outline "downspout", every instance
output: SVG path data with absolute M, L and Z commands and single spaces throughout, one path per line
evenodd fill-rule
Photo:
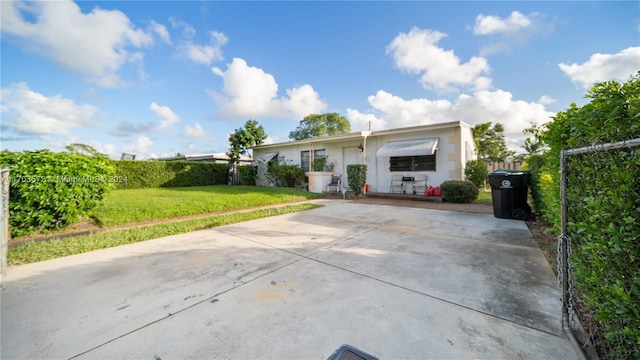
M 366 163 L 367 163 L 368 159 L 367 154 L 367 138 L 371 133 L 371 131 L 362 131 L 361 134 L 362 137 L 363 135 L 363 162 Z

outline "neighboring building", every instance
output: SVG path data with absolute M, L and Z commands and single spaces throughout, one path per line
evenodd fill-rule
M 268 185 L 264 174 L 268 163 L 279 159 L 285 163 L 298 165 L 308 172 L 314 157 L 326 156 L 328 163 L 334 163 L 334 173 L 342 176 L 344 185 L 348 187 L 346 168 L 348 164 L 367 164 L 367 182 L 370 192 L 391 192 L 392 177 L 427 175 L 427 185 L 436 186 L 450 179 L 460 180 L 464 178 L 464 170 L 466 162 L 476 158 L 476 150 L 471 126 L 463 122 L 444 123 L 376 131 L 368 131 L 272 144 L 253 146 L 254 165 L 258 167 L 257 185 Z
M 182 155 L 171 157 L 160 158 L 154 159 L 160 161 L 193 161 L 204 162 L 225 163 L 225 164 L 229 162 L 229 158 L 226 153 L 212 153 L 208 154 Z M 253 160 L 249 157 L 241 156 L 239 161 L 239 165 L 251 165 Z

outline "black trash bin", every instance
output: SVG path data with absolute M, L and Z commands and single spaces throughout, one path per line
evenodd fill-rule
M 525 220 L 531 212 L 531 208 L 527 202 L 528 187 L 531 180 L 531 174 L 525 171 L 503 170 L 497 170 L 489 174 L 489 181 L 492 191 L 493 208 L 495 217 L 500 218 Z

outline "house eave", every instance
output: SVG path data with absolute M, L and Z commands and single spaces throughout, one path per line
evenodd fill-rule
M 470 128 L 471 126 L 461 121 L 450 122 L 424 125 L 375 131 L 369 131 L 353 132 L 348 134 L 329 136 L 299 140 L 259 145 L 250 148 L 253 149 L 265 149 L 276 148 L 284 146 L 290 146 L 320 143 L 340 142 L 347 140 L 358 140 L 363 138 L 370 137 L 389 135 L 408 133 L 419 131 L 425 131 L 442 129 L 447 128 L 461 127 L 466 127 Z

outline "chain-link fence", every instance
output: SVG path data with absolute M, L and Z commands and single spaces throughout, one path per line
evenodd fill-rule
M 640 138 L 621 142 L 566 150 L 561 153 L 561 181 L 562 233 L 558 240 L 558 280 L 563 292 L 563 327 L 579 342 L 589 359 L 640 359 Z

